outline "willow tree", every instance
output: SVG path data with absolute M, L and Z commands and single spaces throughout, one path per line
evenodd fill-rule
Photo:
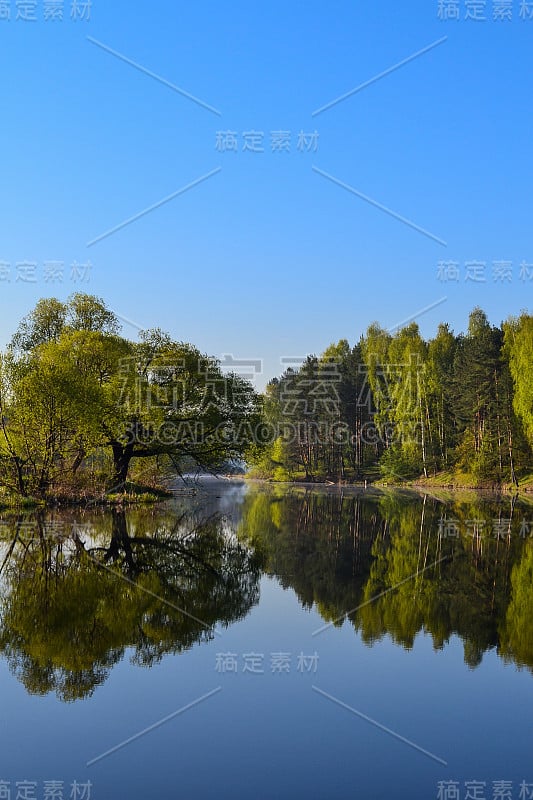
M 178 472 L 193 464 L 205 469 L 216 469 L 225 461 L 245 458 L 248 450 L 254 443 L 260 419 L 259 401 L 251 385 L 236 374 L 225 374 L 218 361 L 202 353 L 193 345 L 177 341 L 157 329 L 141 333 L 141 342 L 132 346 L 131 355 L 123 361 L 112 385 L 106 410 L 102 420 L 102 442 L 112 450 L 115 471 L 114 480 L 117 486 L 125 485 L 132 460 L 149 458 L 166 459 Z M 117 379 L 121 390 L 117 393 Z
M 135 459 L 155 459 L 179 472 L 192 464 L 214 469 L 227 459 L 243 458 L 253 442 L 260 416 L 258 400 L 251 385 L 235 374 L 225 374 L 216 360 L 158 330 L 144 332 L 137 343 L 121 337 L 119 320 L 100 298 L 76 293 L 64 305 L 55 300 L 42 300 L 22 322 L 0 364 L 0 482 L 13 491 L 46 495 L 59 480 L 76 473 L 91 456 L 108 451 L 113 463 L 112 485 L 118 490 L 124 487 Z
M 42 344 L 18 360 L 10 353 L 0 358 L 0 482 L 9 489 L 23 496 L 34 495 L 45 495 L 53 484 L 76 472 L 84 456 L 98 442 L 98 408 L 102 396 L 93 378 L 80 374 L 70 356 L 70 335 L 67 341 Z

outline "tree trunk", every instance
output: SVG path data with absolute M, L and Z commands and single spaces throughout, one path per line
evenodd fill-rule
M 16 456 L 13 456 L 13 460 L 15 465 L 16 473 L 16 479 L 20 495 L 25 498 L 28 496 L 28 492 L 26 486 L 23 473 L 23 466 L 20 458 Z
M 129 444 L 125 446 L 115 441 L 112 446 L 114 465 L 114 473 L 113 480 L 114 488 L 119 491 L 124 489 L 128 476 L 130 464 L 133 454 L 133 445 Z
M 419 388 L 419 395 L 418 399 L 419 403 L 419 416 L 421 428 L 421 450 L 422 456 L 424 478 L 428 478 L 427 465 L 426 442 L 425 428 L 425 424 L 423 415 L 422 404 L 422 399 Z
M 136 568 L 130 538 L 128 533 L 125 512 L 119 509 L 113 509 L 112 518 L 112 538 L 105 556 L 105 561 L 116 561 L 119 557 L 122 551 L 130 572 L 135 574 Z
M 517 488 L 520 485 L 516 475 L 514 466 L 513 447 L 513 443 L 511 422 L 509 420 L 508 425 L 508 439 L 509 457 L 510 463 L 511 477 L 512 481 Z
M 86 455 L 84 447 L 80 445 L 78 452 L 75 457 L 71 467 L 72 474 L 76 474 L 78 470 L 82 464 Z

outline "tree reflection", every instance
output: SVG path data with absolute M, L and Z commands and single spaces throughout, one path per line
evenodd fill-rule
M 501 653 L 506 660 L 515 662 L 520 666 L 527 666 L 531 668 L 533 660 L 533 541 L 528 541 L 521 559 L 514 566 L 511 573 L 512 597 L 501 625 Z
M 261 570 L 276 577 L 285 588 L 292 588 L 304 608 L 315 607 L 326 622 L 341 626 L 346 618 L 368 646 L 387 636 L 408 650 L 421 632 L 431 636 L 435 649 L 441 649 L 455 636 L 463 641 L 465 664 L 474 669 L 489 649 L 496 649 L 501 658 L 533 671 L 533 540 L 520 534 L 522 520 L 532 513 L 515 501 L 471 499 L 450 501 L 401 493 L 358 495 L 264 488 L 251 489 L 227 517 L 204 518 L 212 509 L 181 517 L 172 509 L 120 511 L 32 518 L 29 533 L 26 519 L 13 520 L 2 530 L 0 652 L 30 692 L 41 694 L 54 691 L 65 701 L 89 696 L 130 649 L 133 663 L 149 667 L 163 658 L 212 639 L 216 625 L 227 626 L 245 616 L 258 601 Z M 454 518 L 459 528 L 454 536 L 443 530 L 443 520 Z M 64 526 L 64 533 L 52 532 L 58 519 Z
M 324 620 L 340 626 L 346 617 L 369 646 L 386 635 L 406 649 L 411 649 L 419 632 L 431 635 L 435 649 L 441 649 L 455 635 L 463 640 L 465 662 L 471 669 L 479 665 L 485 652 L 494 647 L 502 657 L 533 669 L 533 543 L 520 536 L 520 519 L 527 511 L 510 500 L 472 500 L 450 503 L 428 497 L 394 493 L 373 496 L 289 492 L 251 492 L 246 500 L 240 532 L 260 553 L 265 571 L 278 577 L 284 586 L 292 586 L 304 607 L 315 605 Z M 452 535 L 442 527 L 444 518 L 454 518 L 457 530 Z
M 116 511 L 111 514 L 96 516 L 82 522 L 68 519 L 64 534 L 51 533 L 42 516 L 32 520 L 31 528 L 24 520 L 14 521 L 9 531 L 11 542 L 4 565 L 5 587 L 0 629 L 0 648 L 12 670 L 31 693 L 43 694 L 53 691 L 65 701 L 86 697 L 105 681 L 112 667 L 123 658 L 127 648 L 133 648 L 132 662 L 151 667 L 166 654 L 176 654 L 213 637 L 215 625 L 227 626 L 244 616 L 259 599 L 259 567 L 251 551 L 236 540 L 221 518 L 201 521 L 170 513 Z

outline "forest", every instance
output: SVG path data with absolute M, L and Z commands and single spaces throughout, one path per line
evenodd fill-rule
M 374 322 L 353 348 L 345 339 L 329 346 L 320 357 L 311 356 L 269 383 L 262 395 L 242 376 L 225 371 L 218 360 L 156 328 L 140 332 L 136 342 L 124 337 L 119 319 L 100 298 L 77 292 L 64 303 L 54 298 L 42 299 L 22 321 L 0 359 L 0 501 L 15 497 L 25 500 L 76 502 L 131 492 L 148 496 L 191 471 L 226 473 L 243 464 L 251 477 L 277 481 L 385 482 L 430 481 L 450 485 L 528 488 L 532 481 L 533 413 L 533 317 L 524 313 L 494 327 L 480 308 L 471 312 L 466 333 L 456 334 L 443 322 L 432 340 L 424 341 L 416 322 L 391 333 Z
M 410 480 L 438 480 L 449 485 L 499 485 L 518 486 L 531 480 L 533 433 L 533 318 L 525 313 L 509 319 L 498 327 L 492 326 L 483 311 L 476 307 L 470 315 L 466 333 L 455 334 L 446 323 L 440 324 L 434 338 L 425 342 L 415 322 L 392 333 L 373 323 L 353 348 L 345 339 L 329 346 L 320 357 L 310 356 L 296 369 L 288 369 L 281 377 L 270 382 L 265 393 L 263 411 L 265 419 L 280 435 L 255 455 L 253 474 L 278 480 L 308 480 L 357 481 L 379 479 L 395 482 Z

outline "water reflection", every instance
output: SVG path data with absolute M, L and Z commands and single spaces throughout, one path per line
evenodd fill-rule
M 144 667 L 212 638 L 217 625 L 228 626 L 244 617 L 258 601 L 261 571 L 276 577 L 283 586 L 294 590 L 303 608 L 315 607 L 325 622 L 340 626 L 346 618 L 368 646 L 387 635 L 408 650 L 421 630 L 430 634 L 436 649 L 443 648 L 454 634 L 462 638 L 466 664 L 475 669 L 487 650 L 495 648 L 502 659 L 533 670 L 533 544 L 523 524 L 533 513 L 517 501 L 472 499 L 451 502 L 405 494 L 361 495 L 233 486 L 213 485 L 205 495 L 163 508 L 82 514 L 70 513 L 5 520 L 1 532 L 2 610 L 0 621 L 0 652 L 29 692 L 43 694 L 54 691 L 65 702 L 90 695 L 131 647 L 133 663 Z M 458 523 L 453 535 L 444 519 Z
M 90 695 L 106 678 L 112 666 L 123 658 L 126 648 L 133 648 L 132 663 L 149 667 L 169 653 L 179 653 L 197 643 L 213 638 L 215 625 L 227 626 L 244 616 L 259 599 L 259 570 L 253 555 L 231 535 L 224 520 L 217 517 L 207 521 L 171 510 L 157 513 L 119 510 L 83 519 L 63 518 L 64 533 L 59 533 L 55 522 L 43 517 L 12 521 L 10 545 L 4 561 L 5 575 L 0 633 L 0 648 L 12 670 L 31 693 L 44 694 L 54 690 L 62 700 L 73 700 Z
M 488 649 L 495 648 L 502 658 L 533 670 L 533 542 L 526 533 L 532 510 L 509 498 L 497 500 L 474 499 L 452 503 L 433 498 L 391 493 L 379 496 L 263 491 L 250 493 L 245 500 L 240 533 L 261 555 L 264 570 L 278 577 L 282 585 L 293 587 L 304 607 L 316 606 L 324 620 L 340 626 L 346 617 L 368 645 L 388 634 L 400 646 L 410 649 L 421 630 L 430 634 L 436 649 L 443 648 L 454 633 L 463 639 L 465 662 L 474 669 Z M 454 519 L 454 527 L 444 521 Z

